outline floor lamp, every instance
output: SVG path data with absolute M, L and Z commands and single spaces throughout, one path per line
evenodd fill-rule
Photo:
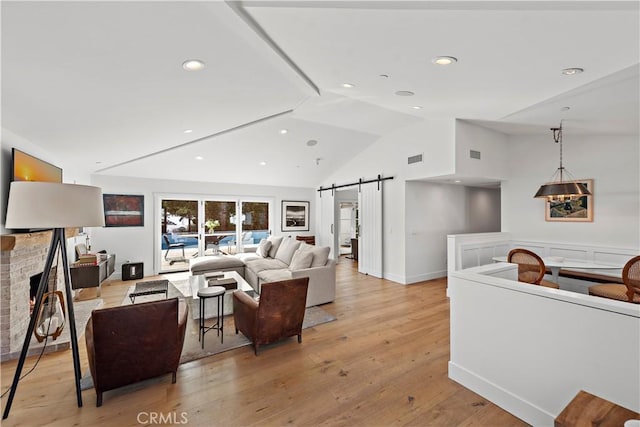
M 11 183 L 5 225 L 6 229 L 52 229 L 52 237 L 43 272 L 38 288 L 35 303 L 5 409 L 2 418 L 7 419 L 14 398 L 31 339 L 44 294 L 48 287 L 50 270 L 59 248 L 61 253 L 64 276 L 73 359 L 78 407 L 82 406 L 80 383 L 81 376 L 77 335 L 70 278 L 69 266 L 66 247 L 65 228 L 74 227 L 104 226 L 104 215 L 101 189 L 97 187 L 72 184 L 15 181 Z

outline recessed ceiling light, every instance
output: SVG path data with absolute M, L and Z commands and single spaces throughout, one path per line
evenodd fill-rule
M 448 65 L 458 62 L 457 58 L 450 56 L 437 56 L 432 59 L 432 63 L 436 64 L 437 65 Z
M 310 147 L 313 146 L 317 145 L 318 141 L 313 139 L 308 141 L 307 141 L 306 145 Z
M 387 74 L 380 74 L 379 76 L 383 78 L 389 78 L 389 75 Z
M 261 166 L 264 166 L 268 163 L 266 161 L 262 161 L 259 163 Z
M 455 180 L 454 183 L 461 183 L 461 180 Z
M 205 158 L 201 156 L 196 156 L 195 159 L 198 160 L 202 160 Z
M 278 132 L 280 132 L 280 134 L 284 134 L 288 133 L 288 129 L 282 129 Z
M 562 111 L 566 111 L 570 110 L 570 107 L 568 106 L 564 106 L 566 107 L 562 107 L 561 110 Z
M 414 92 L 408 91 L 397 91 L 394 93 L 398 96 L 413 96 L 414 94 Z
M 420 106 L 413 106 L 412 108 L 416 110 L 419 110 L 423 108 Z
M 580 68 L 567 68 L 562 70 L 562 74 L 565 75 L 573 75 L 578 74 L 584 72 L 584 69 Z
M 186 134 L 192 133 L 194 131 L 191 129 L 185 129 L 183 132 Z
M 341 85 L 345 88 L 352 88 L 356 85 L 354 85 L 350 83 L 344 83 Z
M 195 59 L 191 59 L 183 62 L 182 67 L 184 70 L 189 71 L 195 71 L 202 70 L 205 66 L 204 62 L 200 60 Z

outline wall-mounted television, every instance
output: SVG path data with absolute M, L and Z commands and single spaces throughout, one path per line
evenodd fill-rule
M 38 158 L 12 147 L 12 164 L 11 181 L 27 181 L 50 182 L 62 183 L 62 169 Z

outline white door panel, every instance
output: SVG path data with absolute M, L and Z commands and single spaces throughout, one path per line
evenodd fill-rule
M 317 233 L 320 246 L 330 246 L 330 252 L 329 257 L 335 259 L 336 259 L 335 242 L 335 227 L 334 223 L 335 215 L 335 211 L 334 207 L 335 199 L 334 194 L 332 190 L 328 190 L 320 192 L 319 202 L 320 208 L 320 229 Z
M 358 272 L 381 278 L 383 277 L 382 258 L 382 185 L 371 184 L 362 186 L 358 196 L 359 206 L 358 204 L 360 226 L 358 254 Z

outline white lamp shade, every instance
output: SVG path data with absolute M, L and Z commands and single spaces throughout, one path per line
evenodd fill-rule
M 8 202 L 5 228 L 12 229 L 55 228 L 104 226 L 104 217 L 102 191 L 100 187 L 81 185 L 43 182 L 23 181 L 15 181 L 11 183 Z

